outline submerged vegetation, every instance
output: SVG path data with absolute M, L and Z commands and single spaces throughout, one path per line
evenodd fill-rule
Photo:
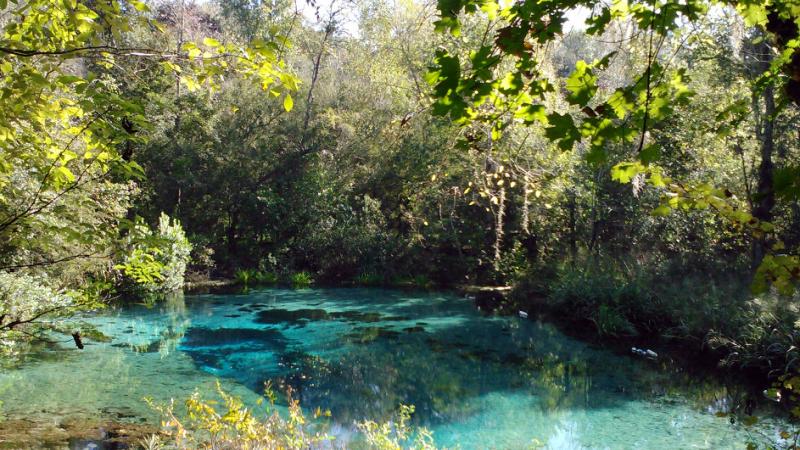
M 705 0 L 537 1 L 276 0 L 272 2 L 156 0 L 0 0 L 0 359 L 23 359 L 31 344 L 70 341 L 79 349 L 102 334 L 70 318 L 117 302 L 152 304 L 191 283 L 220 280 L 243 287 L 274 286 L 512 287 L 509 297 L 479 305 L 520 314 L 541 313 L 605 342 L 637 343 L 694 354 L 766 386 L 777 383 L 788 410 L 795 404 L 793 379 L 800 371 L 800 98 L 800 14 L 795 0 L 709 2 Z M 365 421 L 360 427 L 370 441 L 390 449 L 404 445 L 408 408 L 392 428 Z M 274 440 L 272 425 L 298 431 L 302 417 L 246 424 L 263 430 L 255 447 Z M 314 444 L 293 431 L 281 436 L 302 446 Z M 240 431 L 209 417 L 203 426 Z M 362 329 L 360 339 L 388 331 Z M 239 407 L 232 397 L 224 396 L 234 416 Z

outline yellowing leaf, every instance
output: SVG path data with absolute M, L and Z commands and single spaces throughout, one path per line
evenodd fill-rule
M 203 39 L 203 44 L 210 47 L 218 47 L 221 45 L 219 41 L 213 38 L 211 38 L 207 37 Z
M 288 112 L 292 110 L 294 105 L 293 100 L 290 94 L 287 93 L 284 99 L 283 105 L 285 110 Z

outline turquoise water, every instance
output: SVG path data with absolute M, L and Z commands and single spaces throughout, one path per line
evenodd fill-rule
M 218 378 L 226 389 L 251 403 L 262 391 L 266 379 L 280 388 L 291 386 L 305 408 L 330 409 L 338 424 L 333 429 L 339 446 L 346 445 L 356 420 L 388 418 L 401 403 L 416 405 L 415 423 L 432 429 L 438 445 L 463 448 L 534 449 L 538 442 L 550 449 L 710 449 L 743 448 L 748 434 L 714 414 L 741 400 L 739 390 L 689 376 L 673 368 L 595 348 L 568 337 L 549 324 L 519 318 L 484 316 L 468 301 L 449 294 L 371 289 L 267 289 L 232 295 L 187 295 L 150 308 L 140 305 L 104 311 L 84 319 L 111 338 L 110 342 L 89 342 L 82 352 L 64 342 L 61 349 L 41 351 L 20 367 L 0 373 L 0 398 L 3 416 L 47 420 L 69 417 L 111 416 L 126 421 L 153 421 L 157 418 L 141 399 L 147 395 L 158 402 L 185 398 L 196 389 L 209 393 Z M 766 422 L 761 431 L 771 436 L 778 433 Z

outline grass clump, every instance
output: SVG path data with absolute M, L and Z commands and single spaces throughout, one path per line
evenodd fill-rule
M 370 272 L 364 272 L 359 275 L 354 279 L 354 283 L 359 286 L 380 286 L 385 284 L 385 280 L 384 276 L 376 273 Z
M 244 286 L 257 285 L 274 285 L 278 283 L 279 279 L 278 275 L 274 272 L 262 271 L 254 269 L 238 269 L 234 274 L 234 278 L 237 284 Z
M 313 279 L 312 275 L 308 272 L 303 271 L 294 273 L 290 276 L 290 285 L 295 288 L 304 288 L 309 286 L 313 283 Z

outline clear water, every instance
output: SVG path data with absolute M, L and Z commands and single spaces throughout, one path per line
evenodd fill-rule
M 0 373 L 0 411 L 6 417 L 52 420 L 62 417 L 111 416 L 130 421 L 157 419 L 142 399 L 147 396 L 161 402 L 185 398 L 197 389 L 210 393 L 217 378 L 227 390 L 251 402 L 262 392 L 264 380 L 271 379 L 279 386 L 292 386 L 304 407 L 330 409 L 338 422 L 339 444 L 344 445 L 355 420 L 388 418 L 400 403 L 416 405 L 415 421 L 432 429 L 438 445 L 465 448 L 533 448 L 538 441 L 551 449 L 742 449 L 749 434 L 714 414 L 736 401 L 737 392 L 711 381 L 694 378 L 657 364 L 595 348 L 568 337 L 549 324 L 515 318 L 484 316 L 467 301 L 448 294 L 369 289 L 269 289 L 234 295 L 188 295 L 148 309 L 141 305 L 105 311 L 85 319 L 113 339 L 109 343 L 90 342 L 82 352 L 65 342 L 62 349 L 41 351 L 20 367 Z M 777 433 L 764 424 L 766 434 Z

